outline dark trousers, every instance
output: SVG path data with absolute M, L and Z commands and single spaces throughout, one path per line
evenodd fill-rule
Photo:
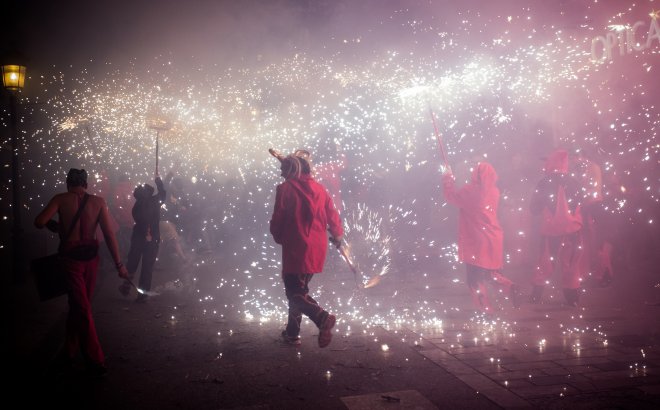
M 126 267 L 131 277 L 132 278 L 136 271 L 141 260 L 142 264 L 139 282 L 139 288 L 146 291 L 150 290 L 151 286 L 153 270 L 158 252 L 159 246 L 159 240 L 152 239 L 151 241 L 147 241 L 146 238 L 138 236 L 133 236 L 131 240 L 131 246 L 129 251 L 127 263 Z
M 314 274 L 284 274 L 283 278 L 286 296 L 288 300 L 288 321 L 286 329 L 288 336 L 293 337 L 299 336 L 302 317 L 303 314 L 313 321 L 318 328 L 323 322 L 328 315 L 308 293 L 309 291 L 308 285 Z

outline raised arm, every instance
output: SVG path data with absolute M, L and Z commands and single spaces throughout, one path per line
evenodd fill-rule
M 456 189 L 454 177 L 451 173 L 443 174 L 442 180 L 445 199 L 450 203 L 454 204 L 460 208 L 465 206 L 474 200 L 471 190 L 469 188 L 469 184 L 460 189 Z

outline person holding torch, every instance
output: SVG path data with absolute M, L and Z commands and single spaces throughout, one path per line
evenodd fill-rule
M 312 178 L 310 153 L 301 149 L 285 157 L 272 149 L 268 151 L 280 161 L 281 176 L 286 180 L 277 186 L 274 209 L 270 223 L 270 231 L 275 242 L 282 246 L 282 277 L 288 302 L 288 321 L 282 336 L 284 342 L 296 346 L 300 345 L 300 328 L 303 313 L 319 328 L 318 343 L 319 347 L 324 348 L 330 344 L 336 317 L 325 310 L 309 295 L 309 284 L 314 275 L 322 272 L 327 252 L 328 242 L 326 231 L 330 231 L 330 241 L 339 248 L 343 237 L 343 228 L 339 215 L 331 198 L 324 187 Z

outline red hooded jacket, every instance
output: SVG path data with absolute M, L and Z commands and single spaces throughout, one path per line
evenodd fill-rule
M 443 176 L 444 195 L 447 201 L 459 207 L 459 222 L 458 245 L 459 260 L 469 264 L 492 270 L 503 268 L 503 232 L 497 217 L 497 213 L 500 193 L 496 185 L 497 175 L 494 169 L 489 163 L 481 162 L 474 170 L 470 182 L 457 191 L 452 174 Z
M 530 202 L 532 214 L 542 214 L 540 230 L 542 235 L 549 236 L 561 236 L 579 231 L 582 227 L 582 217 L 580 209 L 581 192 L 578 182 L 568 174 L 568 152 L 560 149 L 549 155 L 544 166 L 545 176 L 537 185 Z
M 343 228 L 337 211 L 331 198 L 324 187 L 313 179 L 310 175 L 303 174 L 298 178 L 290 178 L 277 186 L 274 209 L 270 225 L 270 231 L 276 243 L 282 244 L 282 274 L 309 274 L 320 273 L 323 269 L 328 247 L 328 240 L 326 232 L 329 229 L 331 235 L 336 238 L 343 236 Z

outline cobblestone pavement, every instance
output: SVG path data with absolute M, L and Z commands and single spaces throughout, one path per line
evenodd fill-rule
M 497 311 L 488 318 L 473 313 L 464 283 L 448 277 L 421 281 L 391 277 L 374 288 L 354 291 L 353 302 L 371 307 L 360 312 L 370 318 L 340 315 L 332 345 L 320 350 L 316 344 L 317 331 L 311 322 L 303 322 L 302 346 L 296 348 L 280 343 L 281 316 L 258 317 L 245 311 L 257 301 L 248 299 L 240 281 L 232 282 L 226 274 L 218 281 L 219 265 L 197 262 L 194 277 L 179 277 L 175 268 L 166 264 L 156 274 L 159 295 L 140 305 L 116 292 L 119 281 L 106 271 L 94 303 L 96 321 L 111 373 L 103 380 L 87 380 L 80 361 L 70 372 L 56 373 L 47 365 L 61 343 L 66 306 L 65 298 L 38 303 L 30 281 L 12 288 L 8 299 L 11 315 L 13 389 L 25 389 L 24 401 L 29 405 L 43 404 L 90 408 L 272 409 L 489 408 L 660 408 L 659 290 L 654 283 L 654 272 L 638 268 L 636 277 L 617 278 L 609 288 L 585 288 L 579 309 L 562 306 L 558 291 L 548 291 L 542 304 L 513 309 L 505 298 L 496 299 Z M 318 302 L 339 308 L 333 300 L 343 291 L 345 275 L 328 273 L 315 280 L 311 287 L 338 291 L 322 294 Z M 263 294 L 263 303 L 284 291 L 277 287 Z M 407 312 L 406 320 L 389 320 L 388 312 Z M 522 285 L 524 277 L 522 272 L 516 278 Z M 215 292 L 203 292 L 213 285 Z

